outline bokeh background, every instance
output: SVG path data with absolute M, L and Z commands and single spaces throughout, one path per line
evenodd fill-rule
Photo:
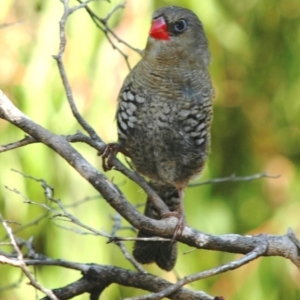
M 212 55 L 211 72 L 216 92 L 212 133 L 212 148 L 208 164 L 200 180 L 236 175 L 243 176 L 264 172 L 281 175 L 279 179 L 262 179 L 249 182 L 232 182 L 194 187 L 187 190 L 185 200 L 187 222 L 191 226 L 206 232 L 216 234 L 234 233 L 245 234 L 265 233 L 282 235 L 291 226 L 300 237 L 300 50 L 300 0 L 253 0 L 243 1 L 223 0 L 149 1 L 128 0 L 125 9 L 116 12 L 109 23 L 119 37 L 133 46 L 141 49 L 145 46 L 152 12 L 160 6 L 174 4 L 192 9 L 202 19 L 209 42 Z M 58 23 L 62 14 L 62 3 L 58 0 L 2 0 L 0 14 L 0 87 L 22 111 L 41 125 L 58 134 L 70 134 L 81 128 L 72 117 L 53 56 L 57 54 L 59 40 Z M 116 141 L 116 125 L 114 121 L 117 94 L 128 71 L 124 58 L 114 50 L 83 9 L 70 16 L 67 27 L 68 42 L 64 60 L 78 109 L 106 142 Z M 24 204 L 24 199 L 8 189 L 15 189 L 33 201 L 44 204 L 45 197 L 39 183 L 25 178 L 11 168 L 45 180 L 55 189 L 55 196 L 65 204 L 71 204 L 88 196 L 97 196 L 96 192 L 58 156 L 45 146 L 36 144 L 0 154 L 0 212 L 5 219 L 25 224 L 37 218 L 45 212 L 42 207 Z M 300 276 L 295 266 L 283 258 L 271 257 L 259 259 L 237 270 L 191 284 L 189 288 L 198 289 L 233 300 L 253 299 L 262 300 L 300 299 Z M 115 245 L 106 243 L 105 238 L 77 234 L 59 227 L 72 225 L 47 218 L 17 234 L 26 239 L 33 236 L 36 250 L 49 256 L 73 261 L 115 265 L 127 268 L 132 268 Z M 175 272 L 181 277 L 196 272 L 208 269 L 241 256 L 237 255 L 199 250 L 183 255 L 190 248 L 181 244 L 177 265 L 174 272 L 167 273 L 150 264 L 146 269 L 171 281 L 175 281 Z M 99 198 L 68 210 L 90 226 L 110 232 L 113 225 L 111 218 L 115 213 L 103 199 Z M 36 297 L 34 289 L 26 284 L 27 279 L 23 279 L 14 290 L 4 288 L 20 279 L 20 271 L 1 264 L 0 269 L 0 299 L 32 299 Z M 35 268 L 37 279 L 47 288 L 59 288 L 81 277 L 74 271 L 51 267 Z M 142 203 L 146 198 L 141 189 L 115 171 L 111 171 L 106 175 L 121 187 L 132 203 Z M 0 119 L 0 145 L 22 139 L 25 134 Z M 136 290 L 114 285 L 107 289 L 101 299 L 118 299 L 143 293 Z M 97 1 L 90 6 L 103 18 L 120 1 Z M 100 170 L 101 161 L 94 150 L 84 145 L 74 145 Z M 139 59 L 139 55 L 122 44 L 116 43 L 128 56 L 132 67 Z M 117 233 L 126 236 L 133 236 L 132 230 Z M 0 245 L 1 249 L 9 252 L 9 246 Z M 6 233 L 0 228 L 2 242 Z M 75 299 L 88 299 L 88 294 Z M 2 25 L 19 21 L 13 26 Z M 20 225 L 12 224 L 15 231 Z M 127 243 L 129 250 L 133 244 Z

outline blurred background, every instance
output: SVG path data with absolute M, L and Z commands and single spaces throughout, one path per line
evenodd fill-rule
M 201 1 L 197 0 L 173 1 L 128 0 L 125 9 L 118 10 L 109 21 L 110 26 L 120 38 L 135 47 L 143 49 L 147 38 L 152 12 L 163 5 L 179 5 L 193 10 L 202 20 L 209 42 L 212 55 L 211 72 L 216 92 L 212 133 L 212 146 L 209 162 L 199 181 L 233 175 L 242 176 L 265 172 L 281 175 L 278 179 L 262 179 L 246 182 L 231 182 L 191 187 L 185 193 L 186 218 L 189 225 L 205 232 L 215 234 L 237 233 L 242 234 L 268 233 L 282 235 L 291 226 L 300 237 L 300 66 L 300 0 L 250 0 L 246 1 L 220 0 Z M 59 38 L 58 23 L 63 14 L 60 0 L 2 0 L 0 14 L 0 87 L 25 114 L 46 128 L 58 134 L 73 134 L 80 128 L 70 112 L 56 64 L 52 56 L 58 53 Z M 64 61 L 78 109 L 106 142 L 116 141 L 116 124 L 114 120 L 118 92 L 129 70 L 124 59 L 118 51 L 114 50 L 101 31 L 97 29 L 83 8 L 69 18 L 67 26 L 68 41 Z M 9 189 L 15 189 L 36 203 L 45 203 L 45 197 L 40 184 L 17 173 L 13 169 L 44 180 L 55 189 L 55 196 L 65 204 L 70 204 L 98 194 L 64 161 L 44 145 L 33 144 L 29 146 L 0 154 L 0 212 L 4 218 L 24 225 L 45 213 L 42 207 L 25 204 L 23 198 Z M 283 258 L 270 257 L 259 259 L 237 270 L 194 283 L 188 287 L 233 300 L 255 299 L 262 300 L 300 299 L 300 276 L 295 266 Z M 24 240 L 34 236 L 34 245 L 37 251 L 51 257 L 80 262 L 91 262 L 133 268 L 114 244 L 106 244 L 105 238 L 78 234 L 61 228 L 58 225 L 73 227 L 69 224 L 47 218 L 18 233 Z M 147 270 L 174 282 L 176 278 L 211 268 L 241 257 L 237 255 L 199 250 L 184 254 L 190 247 L 180 245 L 178 260 L 174 272 L 165 273 L 153 265 L 146 266 Z M 110 232 L 114 223 L 110 218 L 116 214 L 103 199 L 99 198 L 68 210 L 87 225 Z M 5 289 L 10 284 L 18 282 L 21 271 L 1 264 L 0 269 L 0 299 L 32 299 L 36 297 L 34 289 L 27 284 L 27 279 L 21 280 L 15 289 Z M 35 269 L 35 273 L 41 284 L 48 288 L 59 288 L 81 277 L 80 273 L 60 268 L 44 267 Z M 105 174 L 117 183 L 132 203 L 142 203 L 146 197 L 139 187 L 115 171 Z M 0 146 L 24 138 L 24 133 L 0 119 Z M 133 289 L 114 285 L 106 289 L 101 299 L 117 299 L 144 293 Z M 103 18 L 120 1 L 96 1 L 89 6 Z M 95 150 L 83 145 L 74 145 L 92 164 L 101 170 L 101 161 Z M 113 42 L 129 57 L 129 62 L 132 67 L 141 57 L 121 43 Z M 129 230 L 117 233 L 126 236 L 134 236 L 133 232 Z M 5 231 L 0 228 L 0 239 L 5 238 Z M 10 251 L 9 246 L 1 246 L 1 250 Z M 12 224 L 12 229 L 17 230 L 21 225 Z M 88 294 L 75 299 L 88 299 Z M 76 5 L 77 1 L 70 1 L 70 5 Z M 127 243 L 130 252 L 133 244 Z M 15 22 L 13 26 L 3 26 Z

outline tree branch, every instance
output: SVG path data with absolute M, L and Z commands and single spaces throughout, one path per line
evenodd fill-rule
M 262 255 L 266 251 L 267 245 L 260 245 L 252 251 L 239 260 L 228 263 L 206 271 L 191 275 L 185 277 L 177 282 L 177 283 L 170 286 L 159 292 L 144 296 L 140 297 L 127 298 L 123 300 L 158 300 L 170 295 L 175 292 L 182 287 L 187 284 L 195 281 L 213 276 L 227 271 L 236 269 L 246 264 Z
M 8 151 L 22 147 L 30 144 L 37 143 L 37 141 L 30 136 L 26 135 L 23 139 L 16 142 L 11 143 L 4 145 L 0 145 L 0 153 Z
M 67 97 L 72 113 L 83 129 L 87 131 L 92 138 L 93 139 L 103 143 L 102 141 L 95 131 L 83 118 L 80 114 L 76 106 L 73 96 L 70 84 L 69 83 L 63 61 L 63 57 L 67 42 L 65 30 L 66 23 L 68 18 L 70 14 L 79 9 L 85 7 L 90 2 L 89 0 L 86 2 L 81 4 L 76 7 L 70 8 L 68 0 L 60 0 L 63 4 L 64 9 L 63 14 L 59 23 L 60 35 L 60 41 L 59 50 L 58 54 L 53 56 L 57 63 L 59 71 Z
M 273 175 L 266 173 L 268 172 L 262 172 L 264 173 L 253 174 L 255 175 L 241 176 L 237 176 L 234 174 L 231 175 L 227 177 L 211 179 L 209 180 L 199 182 L 195 182 L 188 185 L 188 187 L 196 187 L 201 185 L 210 184 L 222 183 L 226 182 L 237 181 L 250 181 L 263 178 L 269 178 L 276 179 L 280 177 L 280 175 Z

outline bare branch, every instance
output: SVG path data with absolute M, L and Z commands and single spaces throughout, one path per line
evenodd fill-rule
M 63 205 L 67 208 L 74 208 L 91 201 L 98 200 L 104 198 L 100 195 L 95 195 L 97 196 L 89 196 L 85 197 L 82 199 L 69 204 L 65 204 Z
M 130 286 L 140 288 L 152 292 L 157 292 L 173 285 L 171 283 L 158 277 L 149 274 L 127 270 L 113 266 L 104 266 L 93 264 L 86 264 L 68 261 L 61 259 L 55 260 L 40 254 L 36 253 L 32 247 L 32 241 L 23 241 L 23 243 L 28 249 L 27 259 L 23 259 L 27 266 L 57 266 L 74 270 L 81 271 L 83 275 L 83 278 L 64 287 L 51 291 L 61 300 L 68 299 L 87 292 L 92 293 L 97 289 L 100 295 L 104 288 L 113 283 L 117 283 L 126 286 Z M 180 288 L 168 298 L 178 300 L 182 299 L 201 300 L 213 300 L 214 298 L 202 292 L 195 292 L 182 288 Z M 13 266 L 17 260 L 15 256 L 11 256 L 9 260 Z M 51 299 L 49 296 L 42 299 Z
M 246 264 L 264 254 L 267 248 L 267 244 L 259 246 L 239 260 L 228 263 L 209 270 L 192 275 L 186 276 L 181 280 L 180 280 L 175 284 L 157 293 L 152 294 L 144 296 L 129 298 L 123 300 L 158 300 L 170 295 L 176 291 L 180 288 L 187 284 L 195 281 L 213 276 L 231 270 L 238 268 Z
M 143 51 L 139 49 L 132 46 L 122 39 L 116 35 L 114 31 L 109 27 L 108 22 L 111 17 L 117 10 L 126 8 L 125 7 L 125 2 L 124 4 L 120 4 L 115 6 L 108 14 L 105 18 L 101 18 L 97 15 L 87 6 L 85 8 L 88 13 L 95 24 L 105 35 L 108 41 L 111 45 L 113 49 L 117 50 L 125 60 L 126 63 L 129 69 L 131 69 L 128 59 L 128 55 L 127 55 L 118 47 L 115 44 L 112 40 L 110 36 L 111 35 L 116 39 L 118 43 L 121 43 L 141 55 L 142 55 Z M 76 0 L 81 3 L 83 2 L 80 0 Z
M 19 233 L 20 232 L 26 229 L 35 225 L 38 225 L 40 221 L 44 220 L 45 219 L 46 219 L 49 214 L 50 213 L 46 212 L 35 219 L 23 225 L 22 225 L 18 228 L 14 230 L 13 229 L 13 234 Z M 7 235 L 5 236 L 1 239 L 0 240 L 1 241 L 6 239 L 7 237 Z
M 3 226 L 5 229 L 15 250 L 17 254 L 17 258 L 16 260 L 10 259 L 1 255 L 0 256 L 0 262 L 4 264 L 9 264 L 16 267 L 19 267 L 30 281 L 30 284 L 38 290 L 39 290 L 48 296 L 50 299 L 55 300 L 59 300 L 53 293 L 51 290 L 45 288 L 39 284 L 31 273 L 26 264 L 24 261 L 23 255 L 16 242 L 11 229 L 7 224 L 7 223 L 2 217 L 0 213 L 0 221 L 2 222 Z
M 190 187 L 196 187 L 202 185 L 209 184 L 213 184 L 226 182 L 235 181 L 233 182 L 240 181 L 250 181 L 262 178 L 269 178 L 276 179 L 280 177 L 279 173 L 275 175 L 271 174 L 266 173 L 268 172 L 262 172 L 264 173 L 253 174 L 255 175 L 241 176 L 237 176 L 234 174 L 231 175 L 227 177 L 219 178 L 212 179 L 204 181 L 192 183 L 187 186 Z
M 69 9 L 69 14 L 71 14 L 76 11 L 82 8 L 88 7 L 86 6 L 91 2 L 96 1 L 98 0 L 87 0 L 84 2 L 80 2 L 82 3 Z
M 113 15 L 114 13 L 120 9 L 125 9 L 126 3 L 125 1 L 123 4 L 119 4 L 113 7 L 111 11 L 108 13 L 106 17 L 101 19 L 102 18 L 100 18 L 95 15 L 96 18 L 100 20 L 99 21 L 101 20 L 102 23 L 107 23 Z
M 128 251 L 123 242 L 119 240 L 113 242 L 115 244 L 119 247 L 122 252 L 124 256 L 139 272 L 144 273 L 146 274 L 147 272 L 133 257 Z M 122 228 L 121 221 L 122 219 L 120 215 L 118 214 L 113 218 L 114 222 L 114 225 L 111 232 L 111 236 L 114 237 L 115 237 L 117 232 Z
M 84 277 L 78 281 L 71 284 L 65 287 L 54 290 L 53 291 L 60 300 L 69 299 L 77 295 L 97 289 L 101 291 L 106 287 L 113 283 L 139 288 L 153 292 L 157 292 L 172 285 L 171 283 L 153 275 L 126 270 L 118 267 L 110 266 L 104 266 L 93 264 L 83 264 L 62 260 L 53 260 L 49 258 L 41 260 L 35 259 L 28 259 L 24 261 L 29 265 L 33 265 L 38 266 L 38 265 L 49 266 L 59 266 L 81 271 L 84 275 Z M 168 298 L 178 300 L 182 299 L 201 300 L 212 300 L 215 298 L 203 292 L 196 292 L 181 288 Z M 42 298 L 45 300 L 49 298 Z
M 45 196 L 49 199 L 53 197 L 54 192 L 54 188 L 49 185 L 44 179 L 39 179 L 29 175 L 27 175 L 17 170 L 13 169 L 11 169 L 12 171 L 17 173 L 21 175 L 26 178 L 33 180 L 40 183 L 40 184 L 44 191 Z
M 125 167 L 117 158 L 112 158 L 112 164 L 114 165 L 114 169 L 120 172 L 130 179 L 138 184 L 147 194 L 156 207 L 161 214 L 168 212 L 168 208 L 164 202 L 160 198 L 144 178 L 137 173 Z M 78 131 L 76 134 L 65 136 L 60 136 L 68 141 L 73 143 L 78 142 L 86 143 L 100 152 L 105 148 L 105 144 L 100 141 L 96 141 L 89 137 Z M 4 101 L 10 101 L 3 93 L 1 98 L 6 100 Z M 32 137 L 29 138 L 38 143 L 43 141 L 38 141 Z M 39 180 L 30 176 L 27 178 L 30 178 L 39 181 Z M 13 170 L 17 173 L 19 171 Z M 18 173 L 23 174 L 21 172 Z
M 18 195 L 22 198 L 24 199 L 24 203 L 36 205 L 44 208 L 52 212 L 53 213 L 57 213 L 57 211 L 47 205 L 48 204 L 34 202 L 29 199 L 23 195 L 20 191 L 15 188 L 13 188 L 13 189 L 7 186 L 5 186 L 6 189 Z
M 0 153 L 8 151 L 25 146 L 30 144 L 37 143 L 37 141 L 30 136 L 25 136 L 22 140 L 15 142 L 4 145 L 0 145 Z
M 46 194 L 47 199 L 54 203 L 59 207 L 60 211 L 56 210 L 48 205 L 44 203 L 38 203 L 33 201 L 29 199 L 23 195 L 16 189 L 11 189 L 7 187 L 5 187 L 9 190 L 17 194 L 23 198 L 25 203 L 42 207 L 48 211 L 53 213 L 54 215 L 50 218 L 55 219 L 59 217 L 60 217 L 67 220 L 68 221 L 91 232 L 95 235 L 102 236 L 107 238 L 111 237 L 106 233 L 104 231 L 100 231 L 93 228 L 83 223 L 77 218 L 73 215 L 69 213 L 60 200 L 53 198 L 53 196 L 49 194 Z M 32 176 L 25 175 L 25 176 L 30 178 Z M 44 181 L 42 180 L 36 180 L 39 181 Z
M 143 50 L 136 48 L 132 46 L 122 39 L 116 35 L 114 31 L 110 29 L 110 28 L 108 25 L 108 21 L 113 13 L 118 9 L 120 8 L 124 9 L 125 7 L 125 2 L 124 4 L 118 5 L 104 18 L 102 19 L 98 17 L 92 12 L 91 12 L 95 18 L 101 22 L 105 27 L 105 30 L 111 34 L 118 42 L 123 44 L 132 50 L 136 52 L 140 55 L 144 54 L 143 53 Z M 119 49 L 114 45 L 112 45 L 114 49 Z
M 14 193 L 18 195 L 24 199 L 24 203 L 41 207 L 47 211 L 46 215 L 48 216 L 50 212 L 53 213 L 50 219 L 70 222 L 78 226 L 87 230 L 88 231 L 83 231 L 77 228 L 72 227 L 68 227 L 56 224 L 55 225 L 60 228 L 74 232 L 81 235 L 87 235 L 102 236 L 108 239 L 107 243 L 118 243 L 122 241 L 137 241 L 135 240 L 144 241 L 172 241 L 169 239 L 158 237 L 145 237 L 141 238 L 131 237 L 123 238 L 125 237 L 119 237 L 115 235 L 116 231 L 123 229 L 123 227 L 117 228 L 115 226 L 113 230 L 114 234 L 109 234 L 103 231 L 97 230 L 83 223 L 77 218 L 75 216 L 68 212 L 66 208 L 67 206 L 62 204 L 60 200 L 53 198 L 54 189 L 48 185 L 44 179 L 38 179 L 29 175 L 24 174 L 21 172 L 14 170 L 15 172 L 19 173 L 25 177 L 42 183 L 41 185 L 44 189 L 51 190 L 51 193 L 45 193 L 46 199 L 56 204 L 59 208 L 59 210 L 52 207 L 45 203 L 39 203 L 35 202 L 24 196 L 21 192 L 16 189 L 12 189 L 6 186 L 5 188 Z M 20 231 L 32 225 L 41 219 L 42 216 L 35 220 L 25 225 L 20 228 L 15 231 Z M 69 207 L 73 207 L 73 205 L 68 205 Z M 6 238 L 4 236 L 3 240 Z
M 65 28 L 68 16 L 73 11 L 69 8 L 68 3 L 70 1 L 63 0 L 64 11 L 59 23 L 60 33 L 60 41 L 59 50 L 58 54 L 53 56 L 57 63 L 59 71 L 67 97 L 72 113 L 83 129 L 87 131 L 90 136 L 97 141 L 102 142 L 102 141 L 95 131 L 83 118 L 80 114 L 76 106 L 73 96 L 71 87 L 69 83 L 64 65 L 63 61 L 63 57 L 67 42 Z

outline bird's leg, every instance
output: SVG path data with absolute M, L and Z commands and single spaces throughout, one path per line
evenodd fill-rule
M 119 143 L 110 143 L 106 145 L 103 151 L 98 154 L 102 156 L 102 166 L 104 171 L 106 171 L 111 170 L 113 166 L 112 164 L 112 160 L 119 152 L 124 154 L 126 156 L 130 157 L 129 154 L 126 149 L 122 147 Z
M 171 243 L 172 244 L 176 238 L 177 236 L 181 234 L 183 229 L 186 224 L 184 212 L 183 195 L 184 195 L 183 190 L 183 188 L 178 188 L 179 206 L 177 211 L 168 212 L 163 214 L 161 218 L 165 218 L 173 216 L 178 218 L 178 221 L 172 238 Z

